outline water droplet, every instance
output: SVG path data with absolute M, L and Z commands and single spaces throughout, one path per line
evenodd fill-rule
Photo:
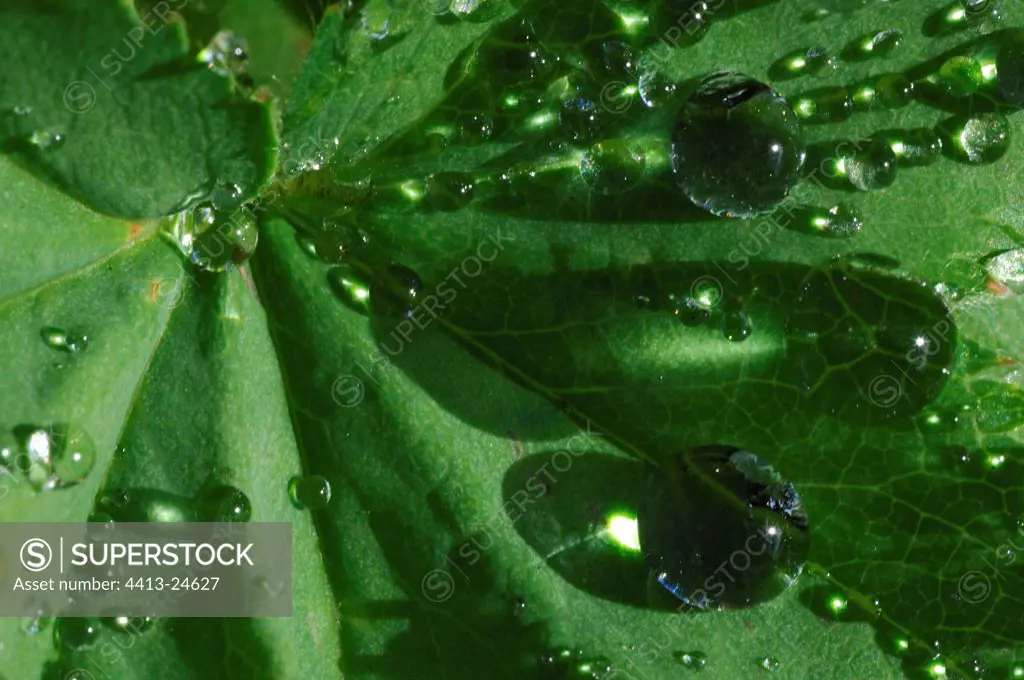
M 880 77 L 875 83 L 874 87 L 876 101 L 885 108 L 890 109 L 902 108 L 911 102 L 914 94 L 914 83 L 902 74 L 889 74 Z
M 772 598 L 793 583 L 801 573 L 808 545 L 808 520 L 796 489 L 759 456 L 727 446 L 704 446 L 682 452 L 671 464 L 672 472 L 652 466 L 648 472 L 646 488 L 638 510 L 638 527 L 645 560 L 660 584 L 691 607 L 720 609 L 747 606 Z
M 851 42 L 844 52 L 845 56 L 852 60 L 863 60 L 863 59 L 884 57 L 889 55 L 902 44 L 903 36 L 902 31 L 895 29 L 886 29 L 869 34 Z
M 216 272 L 229 271 L 246 262 L 254 253 L 258 243 L 258 228 L 253 214 L 243 208 L 228 215 L 214 212 L 212 223 L 195 237 L 190 254 L 190 260 L 199 268 L 205 271 Z
M 210 70 L 222 76 L 244 76 L 248 66 L 248 56 L 245 41 L 239 36 L 228 30 L 222 30 L 214 35 L 207 47 L 200 51 L 197 56 L 198 61 L 207 65 Z
M 789 79 L 805 75 L 810 75 L 820 78 L 824 78 L 833 74 L 837 67 L 837 59 L 823 46 L 814 46 L 809 48 L 796 50 L 787 54 L 778 60 L 770 67 L 769 74 L 775 79 Z
M 500 5 L 494 0 L 452 0 L 450 7 L 450 12 L 461 19 L 473 22 L 478 22 L 487 20 L 493 17 L 497 11 L 500 11 Z
M 475 145 L 480 144 L 488 140 L 492 136 L 494 129 L 494 124 L 493 120 L 490 116 L 483 114 L 462 115 L 457 121 L 456 126 L 458 131 L 458 135 L 461 142 L 468 145 Z
M 98 620 L 90 618 L 66 618 L 62 617 L 57 619 L 55 626 L 56 639 L 58 647 L 71 651 L 92 645 L 98 640 L 100 629 Z
M 679 298 L 672 296 L 670 298 L 670 306 L 673 313 L 681 322 L 684 326 L 691 327 L 695 327 L 700 326 L 708 322 L 711 316 L 710 308 L 692 297 L 686 296 Z
M 656 108 L 664 105 L 673 98 L 677 90 L 677 85 L 658 71 L 648 71 L 640 76 L 637 87 L 641 99 L 648 108 Z
M 645 157 L 642 148 L 625 140 L 615 139 L 596 143 L 584 154 L 579 163 L 580 176 L 592 188 L 602 194 L 617 194 L 627 191 L 637 185 L 643 177 L 645 166 Z
M 27 635 L 33 636 L 40 632 L 52 621 L 49 608 L 45 603 L 37 602 L 30 602 L 26 610 L 30 614 L 22 621 L 21 630 Z
M 636 54 L 628 44 L 618 41 L 609 41 L 602 44 L 601 48 L 602 64 L 604 71 L 613 77 L 635 76 L 637 68 Z
M 136 617 L 124 615 L 108 617 L 102 618 L 102 623 L 111 629 L 123 633 L 137 635 L 150 629 L 157 619 L 153 617 Z
M 221 182 L 217 184 L 210 194 L 209 200 L 214 210 L 222 212 L 233 210 L 239 207 L 242 196 L 242 190 L 239 186 L 234 184 Z
M 1008 34 L 998 52 L 996 57 L 997 81 L 999 91 L 1005 99 L 1019 107 L 1024 107 L 1024 30 L 1015 30 Z
M 938 160 L 941 155 L 942 147 L 942 140 L 934 130 L 927 128 L 914 128 L 907 131 L 880 133 L 874 137 L 892 149 L 900 166 L 918 167 L 930 165 Z
M 857 234 L 863 225 L 860 217 L 842 204 L 838 204 L 828 209 L 811 209 L 809 216 L 809 226 L 810 230 L 829 236 L 839 238 L 848 238 Z
M 155 489 L 111 489 L 105 491 L 97 501 L 96 511 L 109 515 L 116 522 L 191 522 L 196 520 L 196 513 L 192 499 Z
M 896 155 L 890 146 L 878 140 L 871 140 L 861 149 L 842 159 L 847 178 L 857 188 L 862 191 L 871 191 L 885 188 L 891 185 L 895 180 L 898 168 Z
M 525 600 L 521 598 L 517 597 L 513 601 L 513 614 L 517 616 L 521 616 L 525 613 L 527 608 L 527 604 Z
M 699 651 L 691 651 L 689 652 L 682 652 L 677 654 L 677 658 L 681 664 L 692 670 L 699 671 L 703 670 L 707 665 L 707 655 Z
M 672 138 L 671 160 L 676 179 L 685 195 L 697 205 L 716 215 L 746 218 L 772 211 L 797 183 L 806 154 L 801 127 L 793 111 L 784 98 L 766 85 L 746 76 L 730 72 L 718 72 L 706 77 L 685 104 L 677 119 Z
M 661 10 L 655 24 L 656 31 L 661 37 L 662 41 L 674 47 L 689 46 L 697 43 L 707 35 L 715 9 L 721 7 L 717 2 L 713 10 L 705 0 L 686 0 L 681 3 L 671 2 L 661 3 Z
M 289 481 L 288 488 L 289 496 L 294 506 L 300 509 L 318 510 L 327 506 L 331 498 L 331 486 L 328 480 L 318 474 L 301 477 L 295 476 Z
M 66 139 L 65 135 L 55 130 L 37 130 L 30 134 L 28 140 L 30 144 L 40 149 L 47 150 L 55 150 L 60 148 L 65 143 Z
M 582 97 L 577 97 L 564 102 L 559 111 L 558 117 L 560 128 L 573 141 L 587 140 L 592 139 L 598 135 L 601 124 L 601 117 L 597 106 L 594 102 Z
M 29 480 L 37 490 L 45 490 L 70 487 L 83 481 L 93 468 L 96 458 L 96 448 L 90 436 L 80 427 L 70 424 L 60 424 L 45 428 L 29 426 L 22 428 L 24 432 L 25 450 L 27 457 L 27 472 Z
M 1010 126 L 1004 115 L 993 113 L 981 113 L 966 119 L 954 120 L 940 126 L 937 131 L 944 139 L 944 146 L 948 144 L 948 148 L 960 158 L 972 164 L 982 164 L 992 162 L 1002 157 L 1009 147 L 1010 133 Z
M 990 277 L 1017 294 L 1024 293 L 1024 249 L 1016 249 L 1003 252 L 987 260 L 985 264 Z
M 348 267 L 334 267 L 328 271 L 327 278 L 331 287 L 344 303 L 357 312 L 364 313 L 369 311 L 371 295 L 371 286 Z
M 748 338 L 752 331 L 752 326 L 747 315 L 739 311 L 731 311 L 724 314 L 721 319 L 720 325 L 720 329 L 724 337 L 731 342 L 742 342 Z
M 758 659 L 758 666 L 764 670 L 770 672 L 778 669 L 780 665 L 779 661 L 775 658 L 771 656 L 766 656 Z
M 947 93 L 955 97 L 967 97 L 977 92 L 983 81 L 983 77 L 981 64 L 973 58 L 965 56 L 957 56 L 949 59 L 941 66 L 935 78 L 940 87 Z
M 418 303 L 423 284 L 419 276 L 411 269 L 402 265 L 392 264 L 376 272 L 370 291 L 373 311 L 388 317 L 406 317 Z
M 49 347 L 58 351 L 69 353 L 76 353 L 85 349 L 89 343 L 89 338 L 86 334 L 72 333 L 60 328 L 47 326 L 41 330 L 41 336 L 43 340 Z
M 220 485 L 202 489 L 198 495 L 196 501 L 197 514 L 200 521 L 224 523 L 231 522 L 247 522 L 251 519 L 252 509 L 251 502 L 245 493 L 235 487 Z
M 458 172 L 441 172 L 430 175 L 426 180 L 424 187 L 424 195 L 427 202 L 433 209 L 444 212 L 452 212 L 463 208 L 472 201 L 475 184 L 474 180 L 469 174 Z

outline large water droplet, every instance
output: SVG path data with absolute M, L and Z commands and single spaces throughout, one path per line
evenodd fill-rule
M 587 184 L 602 194 L 616 194 L 624 192 L 636 186 L 642 179 L 645 167 L 645 156 L 642 148 L 625 140 L 614 139 L 599 142 L 591 147 L 580 160 L 579 167 L 580 175 Z
M 672 166 L 680 188 L 695 204 L 717 215 L 746 218 L 772 211 L 797 183 L 806 154 L 801 127 L 787 100 L 766 85 L 746 76 L 730 72 L 718 72 L 706 77 L 685 104 L 677 119 L 672 139 Z
M 1010 102 L 1020 107 L 1024 107 L 1024 30 L 1015 30 L 1006 36 L 996 56 L 997 82 L 1000 93 Z
M 872 140 L 866 146 L 843 159 L 844 167 L 847 177 L 853 185 L 862 191 L 869 191 L 881 189 L 890 186 L 895 180 L 898 168 L 896 155 L 889 145 L 877 140 Z
M 936 82 L 947 93 L 955 97 L 966 97 L 976 93 L 981 86 L 983 81 L 982 67 L 979 62 L 969 56 L 955 56 L 943 63 L 935 77 Z
M 720 325 L 720 329 L 724 337 L 731 342 L 740 342 L 747 339 L 753 330 L 751 323 L 747 315 L 740 311 L 730 311 L 723 314 Z
M 228 271 L 246 262 L 255 251 L 258 241 L 258 228 L 253 216 L 248 210 L 239 210 L 228 215 L 224 213 L 216 213 L 210 226 L 195 237 L 190 256 L 191 261 L 199 268 L 205 271 L 218 272 Z
M 637 87 L 641 99 L 648 108 L 654 108 L 664 106 L 675 94 L 677 90 L 676 84 L 658 71 L 648 71 L 640 76 Z
M 96 505 L 96 511 L 107 514 L 117 522 L 191 522 L 196 520 L 196 513 L 193 500 L 167 492 L 155 489 L 139 488 L 106 490 L 99 498 Z
M 225 485 L 207 487 L 201 490 L 196 499 L 197 515 L 201 521 L 222 523 L 229 522 L 247 522 L 251 519 L 252 509 L 251 502 L 246 494 L 237 488 Z
M 938 132 L 944 136 L 949 149 L 963 160 L 973 164 L 982 164 L 992 162 L 1002 157 L 1009 147 L 1010 135 L 1010 125 L 1003 115 L 995 113 L 982 113 L 963 120 L 957 120 L 941 125 Z
M 301 477 L 297 476 L 289 480 L 288 489 L 289 496 L 294 506 L 301 509 L 317 510 L 326 507 L 330 501 L 332 492 L 330 482 L 320 475 L 309 475 Z
M 60 328 L 48 326 L 42 329 L 40 334 L 43 340 L 49 347 L 58 351 L 69 353 L 76 353 L 85 349 L 89 343 L 89 337 L 82 333 L 70 332 Z
M 844 51 L 844 56 L 852 60 L 861 60 L 871 58 L 885 57 L 889 55 L 902 44 L 903 36 L 902 31 L 895 29 L 887 29 L 874 32 L 852 41 Z
M 55 624 L 56 644 L 61 648 L 72 651 L 94 644 L 99 636 L 100 629 L 98 620 L 91 618 L 66 618 L 62 617 L 57 620 Z
M 769 599 L 791 585 L 801 573 L 808 545 L 808 521 L 798 492 L 765 461 L 753 454 L 725 446 L 705 446 L 683 452 L 678 458 L 648 471 L 646 491 L 640 500 L 638 520 L 641 547 L 648 565 L 658 582 L 682 601 L 693 607 L 718 609 L 746 606 Z
M 902 74 L 889 74 L 880 77 L 874 84 L 875 99 L 883 107 L 889 109 L 901 108 L 910 103 L 914 94 L 914 83 Z
M 837 238 L 848 238 L 853 236 L 862 228 L 862 222 L 860 216 L 840 204 L 827 209 L 812 209 L 808 217 L 808 227 L 810 231 Z

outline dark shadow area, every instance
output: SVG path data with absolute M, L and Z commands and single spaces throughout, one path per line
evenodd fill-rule
M 604 599 L 639 608 L 669 611 L 680 609 L 682 604 L 652 579 L 638 544 L 633 546 L 623 545 L 609 525 L 613 517 L 632 518 L 635 527 L 637 505 L 643 491 L 642 464 L 596 453 L 573 454 L 566 451 L 555 451 L 530 456 L 519 461 L 506 472 L 503 484 L 504 506 L 517 531 L 537 554 L 538 560 L 555 571 L 572 586 Z M 629 519 L 622 521 L 628 527 Z

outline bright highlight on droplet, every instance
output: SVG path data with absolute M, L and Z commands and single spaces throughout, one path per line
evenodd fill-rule
M 647 15 L 622 11 L 618 15 L 627 33 L 636 34 L 649 23 L 649 18 Z
M 829 602 L 829 607 L 834 614 L 838 615 L 845 611 L 848 605 L 846 598 L 836 595 Z
M 1024 666 L 1017 666 L 1012 669 L 1012 677 L 1017 678 L 1024 678 Z
M 422 184 L 410 179 L 400 185 L 400 190 L 402 194 L 412 201 L 420 201 L 423 197 Z
M 987 82 L 993 82 L 997 77 L 997 67 L 994 60 L 980 61 L 982 78 Z
M 635 517 L 623 514 L 615 514 L 608 517 L 606 529 L 609 536 L 622 547 L 637 552 L 641 551 L 637 520 Z
M 929 666 L 928 671 L 933 677 L 938 678 L 946 678 L 946 666 L 941 662 L 934 662 Z
M 987 459 L 988 466 L 992 468 L 997 468 L 1003 465 L 1005 461 L 1005 455 L 990 455 Z
M 907 651 L 909 648 L 909 641 L 905 638 L 898 638 L 896 641 L 896 647 L 898 651 Z
M 542 111 L 530 117 L 526 122 L 526 127 L 530 129 L 539 129 L 547 127 L 553 124 L 556 120 L 555 114 L 549 111 Z

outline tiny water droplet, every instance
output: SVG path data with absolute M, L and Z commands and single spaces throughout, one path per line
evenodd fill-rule
M 55 150 L 60 148 L 65 143 L 66 137 L 62 133 L 52 130 L 38 130 L 31 133 L 28 140 L 30 144 L 40 149 L 47 150 Z
M 771 656 L 765 656 L 758 660 L 758 666 L 764 670 L 770 672 L 778 669 L 780 665 L 779 661 L 775 658 Z
M 76 353 L 85 349 L 89 343 L 89 338 L 86 334 L 72 333 L 60 328 L 47 326 L 41 330 L 41 336 L 44 342 L 51 348 L 55 350 L 67 353 Z
M 614 139 L 596 143 L 584 154 L 579 163 L 580 176 L 589 186 L 600 193 L 608 195 L 622 193 L 634 187 L 642 180 L 645 168 L 645 156 L 642 148 L 622 139 Z
M 811 230 L 823 233 L 825 235 L 837 238 L 848 238 L 857 234 L 862 226 L 861 217 L 840 203 L 827 209 L 811 209 L 809 217 L 809 226 Z
M 424 195 L 428 204 L 436 210 L 444 212 L 452 212 L 463 208 L 472 201 L 475 184 L 474 179 L 466 173 L 445 171 L 433 174 L 426 179 L 424 186 Z
M 722 317 L 720 324 L 720 329 L 724 337 L 731 342 L 742 342 L 748 338 L 752 331 L 752 327 L 749 319 L 746 314 L 740 311 L 731 311 L 725 313 Z
M 136 617 L 125 615 L 106 617 L 102 619 L 102 623 L 109 628 L 118 632 L 135 635 L 139 634 L 148 630 L 153 626 L 157 619 L 153 617 Z
M 210 70 L 221 76 L 243 76 L 248 68 L 248 55 L 245 41 L 239 36 L 228 30 L 222 30 L 214 35 L 207 47 L 200 51 L 197 56 L 198 61 L 207 65 Z
M 69 651 L 73 651 L 93 644 L 98 640 L 100 629 L 98 620 L 91 618 L 68 618 L 62 617 L 57 619 L 55 625 L 56 641 L 59 649 L 63 648 Z
M 903 43 L 903 32 L 897 29 L 888 29 L 875 32 L 853 41 L 844 52 L 848 59 L 857 60 L 884 57 L 889 55 Z
M 890 146 L 877 140 L 871 140 L 865 147 L 844 158 L 844 167 L 847 177 L 854 186 L 862 191 L 871 191 L 885 188 L 889 186 L 895 181 L 898 168 L 896 155 Z
M 238 522 L 248 522 L 252 514 L 251 502 L 246 494 L 235 487 L 224 485 L 219 485 L 202 489 L 196 499 L 197 514 L 200 521 L 221 523 Z
M 301 477 L 297 476 L 289 480 L 288 489 L 289 497 L 295 507 L 301 509 L 318 510 L 327 506 L 331 498 L 331 486 L 328 480 L 318 475 L 309 475 Z
M 687 101 L 678 116 L 672 136 L 671 158 L 673 171 L 680 188 L 692 202 L 715 215 L 746 218 L 772 211 L 797 183 L 806 154 L 801 126 L 788 102 L 770 87 L 749 77 L 733 72 L 717 72 L 705 78 Z
M 677 658 L 682 665 L 692 670 L 697 671 L 704 670 L 707 665 L 707 655 L 699 651 L 691 651 L 689 652 L 682 652 L 678 653 Z

